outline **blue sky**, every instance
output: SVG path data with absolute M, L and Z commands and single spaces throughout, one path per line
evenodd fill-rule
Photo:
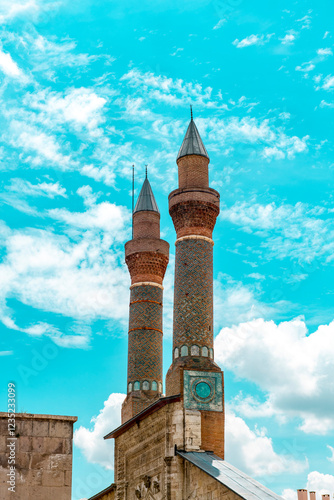
M 237 0 L 132 1 L 2 0 L 0 4 L 0 96 L 1 102 L 0 191 L 0 309 L 1 407 L 6 409 L 6 384 L 10 379 L 17 383 L 18 411 L 78 415 L 74 445 L 73 500 L 85 499 L 112 482 L 113 443 L 101 437 L 118 425 L 126 378 L 128 299 L 129 276 L 124 263 L 123 243 L 131 237 L 131 165 L 135 163 L 137 195 L 148 163 L 149 176 L 161 213 L 162 236 L 171 244 L 171 257 L 165 281 L 164 333 L 164 371 L 170 366 L 174 248 L 175 236 L 167 205 L 167 194 L 177 186 L 176 156 L 189 120 L 189 103 L 193 104 L 195 120 L 210 156 L 210 184 L 221 193 L 221 213 L 216 225 L 214 254 L 216 359 L 225 372 L 227 423 L 227 459 L 289 500 L 294 498 L 293 490 L 304 487 L 334 493 L 334 350 L 333 261 L 334 239 L 332 179 L 334 166 L 332 138 L 334 108 L 333 5 L 330 1 L 276 2 Z

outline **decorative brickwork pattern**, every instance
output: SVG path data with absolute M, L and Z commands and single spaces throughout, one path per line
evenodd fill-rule
M 175 273 L 173 339 L 173 348 L 179 347 L 180 348 L 184 345 L 190 346 L 195 344 L 201 347 L 205 346 L 209 348 L 213 348 L 213 258 L 212 245 L 208 242 L 204 240 L 189 239 L 177 242 L 176 246 L 175 269 Z
M 168 256 L 154 252 L 137 252 L 139 253 L 134 253 L 126 257 L 126 262 L 128 266 L 131 277 L 132 283 L 143 281 L 152 281 L 161 284 L 168 264 Z
M 162 304 L 163 290 L 157 287 L 146 285 L 133 287 L 131 291 L 130 308 L 129 331 L 128 370 L 128 383 L 138 381 L 151 381 L 162 382 Z
M 133 213 L 133 239 L 127 242 L 125 246 L 125 258 L 131 277 L 130 308 L 129 321 L 128 354 L 127 396 L 122 406 L 122 422 L 126 421 L 154 402 L 162 394 L 162 309 L 163 291 L 162 284 L 169 258 L 169 244 L 160 238 L 160 216 L 158 211 L 144 209 L 148 200 L 143 198 L 137 202 L 136 207 L 142 209 Z M 151 191 L 150 196 L 150 205 L 157 206 Z M 148 182 L 146 178 L 144 185 Z
M 193 235 L 191 234 L 202 235 L 211 238 L 217 217 L 219 213 L 219 209 L 216 205 L 202 201 L 185 201 L 185 202 L 174 205 L 170 208 L 170 214 L 172 218 L 178 238 L 187 235 Z

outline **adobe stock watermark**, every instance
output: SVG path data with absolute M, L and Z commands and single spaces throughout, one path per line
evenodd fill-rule
M 7 478 L 8 490 L 13 493 L 15 493 L 16 483 L 16 443 L 17 439 L 15 435 L 15 431 L 16 425 L 15 426 L 16 403 L 16 386 L 14 382 L 8 382 L 8 403 L 7 407 L 8 417 L 8 429 L 7 442 L 8 462 L 7 460 L 8 467 Z
M 55 344 L 51 342 L 43 346 L 43 348 L 39 351 L 33 348 L 31 352 L 31 357 L 30 364 L 26 365 L 20 364 L 17 369 L 22 381 L 25 386 L 28 386 L 31 378 L 39 375 L 48 365 L 50 361 L 55 359 L 59 352 L 59 347 Z

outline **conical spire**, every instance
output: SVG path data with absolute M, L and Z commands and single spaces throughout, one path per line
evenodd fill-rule
M 177 157 L 177 160 L 184 156 L 191 155 L 196 155 L 203 156 L 209 159 L 208 153 L 207 152 L 194 121 L 193 118 L 192 107 L 191 110 L 191 120 L 182 144 Z
M 135 206 L 134 213 L 141 211 L 154 211 L 159 213 L 158 206 L 154 197 L 153 192 L 146 173 L 146 177 L 139 195 L 137 202 Z

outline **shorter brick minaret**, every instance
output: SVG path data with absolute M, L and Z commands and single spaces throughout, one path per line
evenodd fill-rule
M 122 423 L 128 420 L 151 404 L 162 395 L 162 323 L 163 289 L 162 284 L 169 258 L 169 244 L 160 238 L 160 213 L 149 182 L 146 177 L 137 201 L 133 215 L 133 238 L 125 244 L 125 258 L 131 277 L 128 349 L 128 362 L 127 395 L 122 407 Z

